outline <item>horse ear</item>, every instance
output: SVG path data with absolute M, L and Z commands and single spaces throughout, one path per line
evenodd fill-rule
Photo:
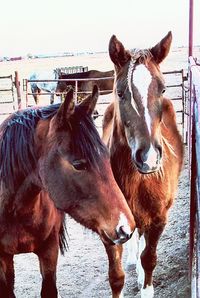
M 73 89 L 71 88 L 67 94 L 66 94 L 64 102 L 61 105 L 57 113 L 56 119 L 60 126 L 61 124 L 61 126 L 66 123 L 66 119 L 67 120 L 73 115 L 75 110 L 75 106 L 73 98 Z
M 97 85 L 94 85 L 93 88 L 92 94 L 91 94 L 84 99 L 79 105 L 82 110 L 84 110 L 85 113 L 89 115 L 91 115 L 92 114 L 94 110 L 98 99 L 99 93 L 99 89 Z
M 109 54 L 112 61 L 116 67 L 116 68 L 120 68 L 124 66 L 131 58 L 129 51 L 125 50 L 125 49 L 122 43 L 117 39 L 115 35 L 113 35 L 110 40 L 109 45 Z
M 172 40 L 172 33 L 170 30 L 168 33 L 160 42 L 150 49 L 151 52 L 157 64 L 159 64 L 165 59 L 169 52 Z

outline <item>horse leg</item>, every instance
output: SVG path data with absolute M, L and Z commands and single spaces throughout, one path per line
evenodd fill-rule
M 137 264 L 139 249 L 139 236 L 138 229 L 136 228 L 130 240 L 126 242 L 125 246 L 126 244 L 128 254 L 126 263 L 126 267 L 129 268 L 134 266 Z
M 37 253 L 39 259 L 40 265 L 40 271 L 43 279 L 42 282 L 41 297 L 44 298 L 56 298 L 58 297 L 58 293 L 56 285 L 56 271 L 58 256 L 58 252 L 59 248 L 58 241 L 50 240 L 45 243 L 45 244 L 42 249 L 38 252 Z
M 36 94 L 33 95 L 36 105 L 40 104 L 39 103 L 39 96 L 41 92 L 41 91 L 37 86 L 34 92 Z
M 109 281 L 112 291 L 112 297 L 115 298 L 121 298 L 123 297 L 122 288 L 123 290 L 125 275 L 122 266 L 122 255 L 123 249 L 122 245 L 106 245 L 104 244 L 108 256 L 109 264 Z
M 14 298 L 16 297 L 14 293 L 14 270 L 13 255 L 5 255 L 7 256 L 0 257 L 0 298 Z
M 142 285 L 141 292 L 141 298 L 146 297 L 151 298 L 154 296 L 153 281 L 153 276 L 152 278 L 153 271 L 156 266 L 157 262 L 157 255 L 156 251 L 158 242 L 161 235 L 164 229 L 165 225 L 165 223 L 161 223 L 157 224 L 152 224 L 148 230 L 142 235 L 140 239 L 139 250 L 139 254 L 141 253 L 140 257 L 139 257 L 137 266 L 138 278 L 138 283 Z
M 50 104 L 53 104 L 54 102 L 54 93 L 51 93 L 50 100 Z

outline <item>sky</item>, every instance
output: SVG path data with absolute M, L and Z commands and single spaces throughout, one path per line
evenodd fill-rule
M 173 35 L 173 42 L 172 46 L 188 46 L 188 30 L 189 0 L 80 0 L 7 0 L 1 0 L 0 5 L 0 57 L 5 56 L 17 56 L 31 54 L 43 54 L 67 52 L 107 51 L 110 38 L 114 33 L 127 49 L 137 47 L 146 48 L 154 45 L 158 42 L 171 30 Z M 200 12 L 200 0 L 194 0 L 195 21 L 194 22 L 194 44 L 200 44 L 200 19 L 196 14 Z

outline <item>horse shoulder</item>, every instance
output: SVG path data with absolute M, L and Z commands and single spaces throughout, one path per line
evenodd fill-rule
M 179 134 L 176 118 L 176 114 L 172 101 L 169 99 L 164 98 L 163 101 L 163 106 L 162 123 L 163 125 L 161 126 L 167 128 L 168 133 L 180 139 L 181 139 L 180 132 Z
M 176 114 L 172 101 L 168 99 L 164 98 L 163 103 L 163 108 L 162 127 L 161 125 L 162 130 L 162 134 L 167 147 L 172 149 L 168 150 L 172 153 L 170 155 L 174 160 L 175 158 L 174 163 L 179 165 L 179 173 L 180 171 L 183 163 L 184 149 L 182 138 L 178 129 L 176 118 Z
M 172 124 L 176 126 L 176 116 L 173 104 L 171 100 L 166 98 L 164 98 L 163 101 L 163 120 L 165 124 Z

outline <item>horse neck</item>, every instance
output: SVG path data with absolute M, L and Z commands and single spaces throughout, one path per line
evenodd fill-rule
M 114 101 L 112 104 L 112 116 L 107 123 L 105 128 L 104 130 L 103 139 L 106 144 L 109 148 L 112 154 L 113 151 L 121 151 L 122 148 L 128 151 L 129 151 L 129 147 L 126 139 L 124 127 L 121 121 L 119 113 L 120 113 L 119 110 L 118 104 Z M 107 143 L 106 141 L 107 139 Z

